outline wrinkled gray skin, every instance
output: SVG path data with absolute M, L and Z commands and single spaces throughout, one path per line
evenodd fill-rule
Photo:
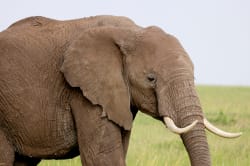
M 17 22 L 4 31 L 0 33 L 0 147 L 0 163 L 7 165 L 36 165 L 41 159 L 50 158 L 70 158 L 80 154 L 83 165 L 105 165 L 110 166 L 125 165 L 125 159 L 133 120 L 138 109 L 161 121 L 164 116 L 171 117 L 179 127 L 184 127 L 196 120 L 200 121 L 190 132 L 180 135 L 186 148 L 193 166 L 210 165 L 210 158 L 208 146 L 204 129 L 202 109 L 194 85 L 193 66 L 190 59 L 176 38 L 164 32 L 159 27 L 151 27 L 143 28 L 134 24 L 130 19 L 124 17 L 104 16 L 98 16 L 83 19 L 64 21 L 59 21 L 41 17 L 31 17 Z

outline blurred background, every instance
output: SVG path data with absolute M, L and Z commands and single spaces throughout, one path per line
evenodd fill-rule
M 176 36 L 180 41 L 189 54 L 195 66 L 195 76 L 197 84 L 222 85 L 250 85 L 250 1 L 246 0 L 212 0 L 206 1 L 192 0 L 184 1 L 156 0 L 152 1 L 134 0 L 119 1 L 115 0 L 107 0 L 103 1 L 95 0 L 88 0 L 90 1 L 80 0 L 69 1 L 63 0 L 45 0 L 41 1 L 25 0 L 7 0 L 0 3 L 0 32 L 16 21 L 26 17 L 39 15 L 61 20 L 86 17 L 97 15 L 120 15 L 129 17 L 141 26 L 155 25 Z

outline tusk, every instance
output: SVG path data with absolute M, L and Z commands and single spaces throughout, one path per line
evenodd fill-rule
M 197 124 L 198 120 L 196 120 L 189 125 L 183 128 L 180 128 L 176 126 L 172 119 L 168 117 L 164 117 L 164 121 L 166 125 L 169 129 L 171 131 L 177 134 L 181 134 L 185 133 L 189 131 Z
M 207 129 L 208 130 L 213 133 L 219 136 L 226 138 L 235 138 L 240 136 L 242 135 L 241 131 L 240 133 L 231 133 L 223 131 L 219 129 L 213 125 L 205 118 L 204 119 L 204 124 Z

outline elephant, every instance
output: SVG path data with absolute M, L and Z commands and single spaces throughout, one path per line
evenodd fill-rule
M 195 89 L 194 78 L 194 66 L 188 54 L 176 37 L 165 32 L 157 26 L 141 27 L 128 18 L 121 16 L 101 15 L 71 20 L 56 20 L 40 16 L 30 17 L 17 21 L 0 33 L 0 165 L 36 165 L 43 159 L 68 159 L 80 155 L 82 165 L 95 166 L 108 166 L 115 165 L 124 166 L 133 122 L 138 110 L 160 121 L 171 131 L 180 135 L 189 156 L 191 165 L 196 166 L 204 166 L 211 165 L 210 154 L 205 129 L 223 137 L 236 138 L 242 133 L 231 133 L 220 130 L 210 123 L 204 116 L 198 95 Z

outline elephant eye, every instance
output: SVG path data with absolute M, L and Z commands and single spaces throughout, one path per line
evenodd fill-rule
M 156 78 L 155 74 L 153 74 L 151 73 L 147 75 L 147 79 L 149 82 L 154 83 L 156 82 Z

